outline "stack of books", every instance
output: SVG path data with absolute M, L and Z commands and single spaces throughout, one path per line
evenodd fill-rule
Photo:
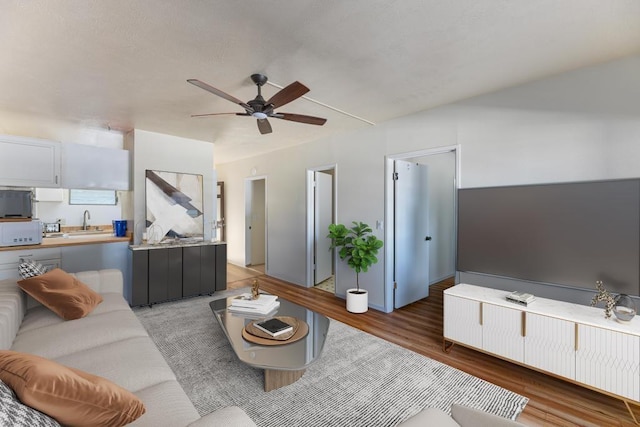
M 252 298 L 250 293 L 245 293 L 233 299 L 231 304 L 227 309 L 232 313 L 253 316 L 261 316 L 266 317 L 274 313 L 280 305 L 280 301 L 277 301 L 278 296 L 272 295 L 260 294 L 257 300 Z

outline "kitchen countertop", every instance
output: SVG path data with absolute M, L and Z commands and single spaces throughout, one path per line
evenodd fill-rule
M 83 245 L 108 243 L 129 242 L 131 241 L 131 237 L 116 237 L 111 234 L 105 234 L 95 234 L 84 236 L 75 236 L 67 238 L 63 237 L 51 237 L 43 238 L 41 244 L 33 245 L 14 246 L 0 247 L 0 251 L 8 251 L 29 249 L 50 248 Z
M 175 241 L 166 242 L 155 244 L 151 244 L 145 243 L 137 245 L 130 245 L 130 250 L 147 250 L 169 248 L 195 246 L 220 245 L 227 244 L 223 241 L 215 241 L 215 242 L 204 240 L 195 240 L 185 239 L 181 241 L 179 239 Z

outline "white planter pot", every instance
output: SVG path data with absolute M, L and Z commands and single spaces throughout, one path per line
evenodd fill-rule
M 360 290 L 361 293 L 353 293 L 359 291 L 355 288 L 351 288 L 353 289 L 348 289 L 346 294 L 347 298 L 347 311 L 354 313 L 365 313 L 368 309 L 368 292 L 364 290 Z

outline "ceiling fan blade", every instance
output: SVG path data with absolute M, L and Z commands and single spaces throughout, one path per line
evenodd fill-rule
M 288 103 L 300 97 L 309 92 L 309 88 L 297 81 L 295 81 L 278 92 L 267 101 L 266 104 L 267 105 L 271 104 L 271 110 L 275 109 Z
M 241 106 L 246 110 L 253 113 L 253 109 L 249 105 L 242 101 L 224 92 L 201 81 L 196 79 L 189 79 L 186 81 L 198 87 L 232 102 Z
M 192 117 L 203 117 L 221 115 L 251 115 L 247 113 L 236 113 L 228 112 L 226 113 L 214 113 L 200 114 L 196 114 L 190 116 Z
M 258 128 L 261 134 L 267 134 L 272 133 L 272 129 L 270 124 L 268 120 L 266 119 L 257 119 L 257 122 Z
M 296 114 L 286 113 L 282 113 L 278 112 L 270 116 L 271 117 L 277 118 L 285 120 L 303 123 L 308 124 L 318 125 L 322 125 L 326 123 L 327 119 L 318 117 Z

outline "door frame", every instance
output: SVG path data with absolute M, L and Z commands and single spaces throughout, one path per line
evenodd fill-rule
M 252 206 L 251 197 L 252 191 L 249 191 L 252 187 L 254 181 L 264 180 L 265 190 L 264 204 L 265 208 L 264 216 L 265 220 L 265 273 L 268 272 L 268 198 L 268 182 L 266 174 L 259 176 L 253 176 L 245 178 L 244 193 L 245 202 L 244 235 L 245 246 L 244 255 L 244 262 L 245 266 L 249 265 L 247 260 L 251 261 L 251 238 L 248 232 L 247 217 L 249 212 L 252 212 Z
M 337 199 L 338 188 L 337 190 L 338 167 L 336 163 L 327 165 L 310 168 L 306 170 L 306 258 L 306 288 L 314 287 L 314 279 L 313 270 L 315 246 L 314 241 L 315 230 L 314 223 L 315 212 L 314 207 L 314 173 L 320 171 L 333 170 L 333 189 L 332 193 L 333 203 L 333 214 L 334 222 L 338 223 L 337 213 L 338 213 Z M 334 268 L 334 278 L 337 284 L 337 272 Z M 335 267 L 335 252 L 334 250 L 333 261 Z
M 384 269 L 385 273 L 384 300 L 384 311 L 387 313 L 394 311 L 394 256 L 395 252 L 394 213 L 394 182 L 393 177 L 395 160 L 406 160 L 411 158 L 442 154 L 453 152 L 455 156 L 455 189 L 460 188 L 461 179 L 460 174 L 460 153 L 461 149 L 460 145 L 451 145 L 428 149 L 388 155 L 385 156 L 385 222 L 386 226 L 384 231 L 385 239 L 384 252 L 385 256 Z M 455 225 L 454 232 L 454 239 L 457 239 L 457 225 Z M 454 199 L 454 210 L 456 210 L 457 202 L 457 195 Z M 454 221 L 457 223 L 457 216 Z

